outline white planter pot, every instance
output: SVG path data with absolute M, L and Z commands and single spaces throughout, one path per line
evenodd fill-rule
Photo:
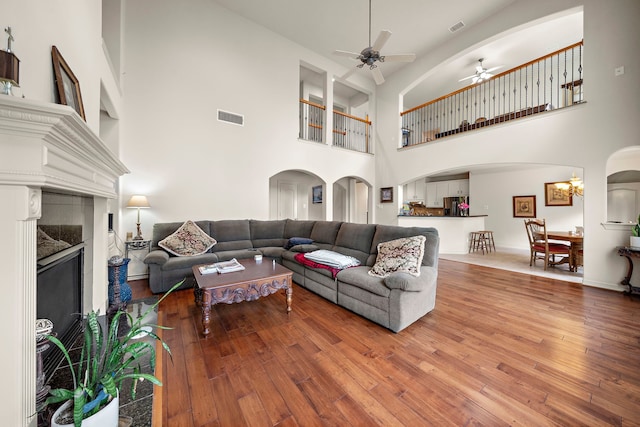
M 119 421 L 119 397 L 115 397 L 110 403 L 97 413 L 88 418 L 83 420 L 82 427 L 118 427 Z M 54 413 L 51 420 L 51 427 L 73 427 L 73 423 L 69 424 L 58 424 L 56 420 L 59 414 L 72 404 L 71 399 L 62 405 Z
M 630 236 L 630 246 L 636 247 L 640 247 L 640 236 L 638 237 L 634 236 Z

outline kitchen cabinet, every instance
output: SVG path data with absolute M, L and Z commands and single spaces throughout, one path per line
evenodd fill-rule
M 447 181 L 448 185 L 448 197 L 463 196 L 469 196 L 469 181 L 465 179 L 461 180 L 457 180 Z
M 427 182 L 426 187 L 425 198 L 427 207 L 443 207 L 443 198 L 448 197 L 455 197 L 468 196 L 469 190 L 469 180 L 451 180 L 449 181 Z
M 424 202 L 425 198 L 425 179 L 420 179 L 404 185 L 403 191 L 405 200 L 411 202 L 413 201 L 418 202 L 416 201 Z
M 448 191 L 448 181 L 441 181 L 439 182 L 432 182 L 426 183 L 426 207 L 443 207 L 443 198 L 447 197 Z
M 427 182 L 426 185 L 426 196 L 425 205 L 428 207 L 441 207 L 437 205 L 438 198 L 437 195 L 437 182 Z M 442 200 L 439 201 L 442 203 Z

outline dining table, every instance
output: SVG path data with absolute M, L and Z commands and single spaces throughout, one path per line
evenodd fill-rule
M 579 265 L 578 266 L 579 253 L 583 248 L 583 233 L 579 233 L 574 231 L 547 231 L 547 238 L 550 240 L 565 241 L 570 243 L 570 255 L 568 260 L 570 271 L 577 272 Z

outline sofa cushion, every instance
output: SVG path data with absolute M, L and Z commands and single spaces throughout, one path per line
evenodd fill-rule
M 279 246 L 282 247 L 285 240 L 283 237 L 286 220 L 250 220 L 250 229 L 252 244 L 254 248 L 271 247 Z
M 338 232 L 333 250 L 340 253 L 357 258 L 361 264 L 366 264 L 368 258 L 370 254 L 371 242 L 377 227 L 372 224 L 365 224 L 343 223 Z
M 249 220 L 221 220 L 210 222 L 210 235 L 219 242 L 213 247 L 212 252 L 217 253 L 217 252 L 249 249 L 253 248 L 250 231 Z
M 342 222 L 332 221 L 317 221 L 314 225 L 310 237 L 317 246 L 323 249 L 331 249 L 333 246 Z
M 255 257 L 255 255 L 261 255 L 262 253 L 260 250 L 251 248 L 246 249 L 230 250 L 224 251 L 214 252 L 217 256 L 220 261 L 226 261 L 230 260 L 234 258 L 239 259 L 251 259 Z
M 160 247 L 177 256 L 192 256 L 202 254 L 206 252 L 217 243 L 215 239 L 210 236 L 206 233 L 191 220 L 187 220 L 180 228 L 170 235 L 157 243 Z
M 377 248 L 378 253 L 375 264 L 368 273 L 369 275 L 383 278 L 388 276 L 394 272 L 402 272 L 407 273 L 416 277 L 420 275 L 420 267 L 424 254 L 424 245 L 426 238 L 420 235 L 398 239 L 387 242 L 380 243 Z
M 266 257 L 273 258 L 279 260 L 282 258 L 282 253 L 287 252 L 284 248 L 280 246 L 274 247 L 268 246 L 270 247 L 261 247 L 257 249 Z
M 210 253 L 203 253 L 205 254 L 190 256 L 192 257 L 170 257 L 168 261 L 160 266 L 163 271 L 186 270 L 192 276 L 192 272 L 191 270 L 192 266 L 200 264 L 208 264 L 219 261 L 218 257 L 214 254 Z
M 287 239 L 291 237 L 310 237 L 315 221 L 309 220 L 297 220 L 287 219 L 285 225 L 284 233 L 283 238 Z

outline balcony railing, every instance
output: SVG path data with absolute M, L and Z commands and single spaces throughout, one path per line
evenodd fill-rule
M 333 146 L 366 153 L 371 153 L 370 135 L 371 129 L 371 123 L 368 119 L 368 117 L 364 119 L 338 111 L 333 111 Z M 326 109 L 325 107 L 300 98 L 300 139 L 315 142 L 323 143 L 324 114 Z
M 368 117 L 364 119 L 334 110 L 333 115 L 333 145 L 339 147 L 366 153 L 371 153 L 370 146 L 370 135 L 371 123 L 368 119 Z
M 299 138 L 305 140 L 315 142 L 323 142 L 323 137 L 324 115 L 325 107 L 300 98 L 300 112 L 299 117 L 300 123 L 299 127 L 300 131 Z
M 582 65 L 583 41 L 494 76 L 490 80 L 464 88 L 401 113 L 402 123 L 402 143 L 403 147 L 425 143 L 444 137 L 558 108 L 563 108 L 583 101 L 583 69 Z

